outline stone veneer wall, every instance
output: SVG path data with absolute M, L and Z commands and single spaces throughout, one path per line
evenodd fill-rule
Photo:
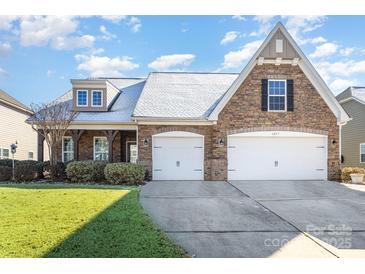
M 227 180 L 227 153 L 226 146 L 227 140 L 226 135 L 248 131 L 275 130 L 286 130 L 318 133 L 328 135 L 328 178 L 332 180 L 338 179 L 340 166 L 339 153 L 339 129 L 336 118 L 327 105 L 302 71 L 299 66 L 283 65 L 278 66 L 272 65 L 257 65 L 224 108 L 220 114 L 216 125 L 208 126 L 165 126 L 139 125 L 138 130 L 139 162 L 145 165 L 151 173 L 152 167 L 152 135 L 163 132 L 179 130 L 197 133 L 205 136 L 205 180 Z M 261 79 L 294 79 L 294 112 L 269 112 L 261 111 Z M 223 137 L 225 141 L 225 146 L 219 145 L 218 140 Z M 149 140 L 148 146 L 144 146 L 143 139 Z M 337 142 L 332 145 L 332 141 Z

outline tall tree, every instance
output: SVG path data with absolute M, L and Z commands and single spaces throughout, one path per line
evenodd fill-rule
M 54 103 L 46 104 L 43 103 L 39 104 L 32 104 L 31 109 L 34 113 L 32 117 L 28 120 L 34 130 L 35 130 L 44 137 L 49 149 L 49 157 L 51 166 L 56 166 L 60 160 L 57 151 L 62 145 L 62 139 L 71 123 L 74 119 L 77 113 L 73 111 L 73 107 L 71 103 L 67 102 L 52 102 Z

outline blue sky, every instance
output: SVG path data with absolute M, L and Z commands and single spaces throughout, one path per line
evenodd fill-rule
M 23 16 L 0 16 L 0 87 L 24 103 L 29 104 L 33 102 L 47 102 L 69 90 L 71 86 L 69 79 L 101 76 L 122 77 L 138 77 L 145 76 L 151 71 L 194 71 L 239 72 L 244 66 L 273 26 L 279 20 L 283 22 L 323 77 L 335 94 L 350 85 L 365 85 L 365 37 L 363 33 L 365 16 L 177 16 L 89 16 L 85 17 Z

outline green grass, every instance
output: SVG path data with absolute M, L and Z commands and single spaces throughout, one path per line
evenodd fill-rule
M 185 252 L 176 246 L 155 226 L 144 212 L 138 201 L 138 188 L 109 187 L 101 186 L 57 185 L 0 185 L 0 257 L 137 257 L 183 257 Z

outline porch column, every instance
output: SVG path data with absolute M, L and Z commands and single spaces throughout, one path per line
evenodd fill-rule
M 127 162 L 126 155 L 126 136 L 127 132 L 125 131 L 120 131 L 121 137 L 121 157 L 120 161 L 123 162 Z
M 108 161 L 111 162 L 113 161 L 113 142 L 118 132 L 118 130 L 107 130 L 103 131 L 107 138 L 108 142 Z
M 79 159 L 78 155 L 79 155 L 78 151 L 79 145 L 78 147 L 79 140 L 81 136 L 84 132 L 84 130 L 70 130 L 71 136 L 73 140 L 74 148 L 74 160 L 78 161 L 77 160 Z
M 44 160 L 44 143 L 45 137 L 38 132 L 37 133 L 37 160 L 41 162 L 45 161 Z

